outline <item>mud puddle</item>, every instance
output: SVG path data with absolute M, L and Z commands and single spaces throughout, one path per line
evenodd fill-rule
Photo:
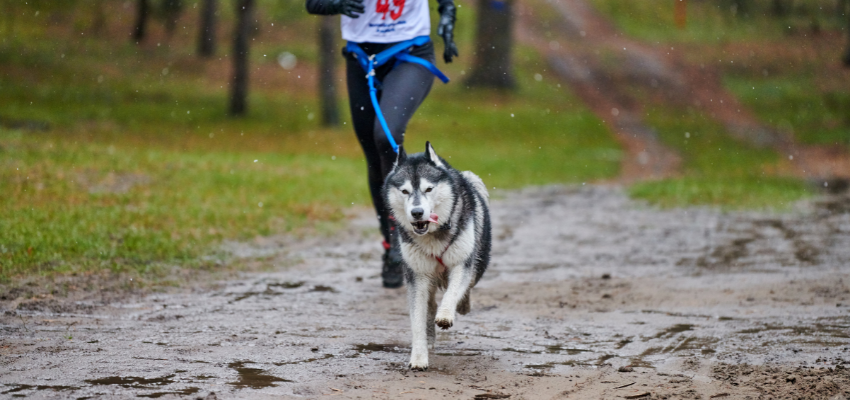
M 255 364 L 250 361 L 236 361 L 228 364 L 228 367 L 237 371 L 239 380 L 227 383 L 235 388 L 247 388 L 258 389 L 276 386 L 278 382 L 293 382 L 293 381 L 268 374 L 265 370 L 258 368 L 246 367 L 245 364 Z
M 131 388 L 152 388 L 158 386 L 171 384 L 175 382 L 172 378 L 176 376 L 174 374 L 158 378 L 127 377 L 117 376 L 94 379 L 89 379 L 85 380 L 86 383 L 94 385 L 116 385 Z
M 5 390 L 0 390 L 0 394 L 11 394 L 12 397 L 26 397 L 42 391 L 59 392 L 79 390 L 79 387 L 72 386 L 52 385 L 36 385 L 14 384 L 8 384 L 3 387 L 11 387 L 11 389 Z
M 318 238 L 282 238 L 255 251 L 251 244 L 240 244 L 239 255 L 269 257 L 268 248 L 280 249 L 270 260 L 285 267 L 273 272 L 247 274 L 207 290 L 155 294 L 144 298 L 112 298 L 99 303 L 3 301 L 0 316 L 0 353 L 3 357 L 0 396 L 57 397 L 188 397 L 251 398 L 270 396 L 369 398 L 472 398 L 486 393 L 529 398 L 618 398 L 650 392 L 656 398 L 703 397 L 729 393 L 729 398 L 797 393 L 798 385 L 771 376 L 795 375 L 798 383 L 819 376 L 823 397 L 843 395 L 846 368 L 850 368 L 850 279 L 850 214 L 829 212 L 814 203 L 788 214 L 725 213 L 707 209 L 655 210 L 629 200 L 621 189 L 589 186 L 540 188 L 502 194 L 492 203 L 495 239 L 492 265 L 472 294 L 472 313 L 458 318 L 453 328 L 438 334 L 429 372 L 407 371 L 410 337 L 405 290 L 382 289 L 379 274 L 380 242 L 369 210 L 361 210 L 337 236 Z M 717 248 L 736 243 L 746 249 L 727 260 L 716 255 Z M 796 241 L 816 249 L 812 260 L 800 260 Z M 763 221 L 777 221 L 796 232 L 791 238 L 774 224 Z M 746 373 L 760 376 L 762 386 L 751 385 Z
M 191 387 L 185 389 L 172 391 L 156 392 L 148 394 L 137 394 L 138 397 L 147 398 L 158 398 L 169 395 L 182 396 L 186 396 L 194 394 L 199 392 L 200 388 L 195 387 Z

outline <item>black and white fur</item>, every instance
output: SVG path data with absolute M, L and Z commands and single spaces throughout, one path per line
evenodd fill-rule
M 435 341 L 435 324 L 445 330 L 453 325 L 456 313 L 467 314 L 470 310 L 470 292 L 486 270 L 489 262 L 491 243 L 491 224 L 489 212 L 489 194 L 482 180 L 472 172 L 456 170 L 436 154 L 429 141 L 425 152 L 408 156 L 400 146 L 397 161 L 385 181 L 383 193 L 398 232 L 404 268 L 412 330 L 411 369 L 425 370 L 428 366 L 428 350 L 433 349 Z M 434 294 L 439 287 L 445 289 L 441 304 L 437 306 Z

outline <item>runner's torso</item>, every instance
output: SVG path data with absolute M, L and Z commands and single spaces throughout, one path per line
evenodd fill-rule
M 428 5 L 428 0 L 364 0 L 365 12 L 355 19 L 342 15 L 341 22 L 342 36 L 344 40 L 360 43 L 368 42 L 373 43 L 392 43 L 412 39 L 418 36 L 426 36 L 430 34 L 430 19 Z

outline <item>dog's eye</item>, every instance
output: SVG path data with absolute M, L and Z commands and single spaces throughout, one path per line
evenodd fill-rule
M 409 195 L 409 191 L 407 190 L 402 190 L 402 193 L 405 195 Z
M 425 192 L 428 193 L 432 191 L 433 189 L 434 188 L 430 187 L 426 189 Z

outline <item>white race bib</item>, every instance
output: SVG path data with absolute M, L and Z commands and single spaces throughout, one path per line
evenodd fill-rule
M 391 43 L 412 39 L 418 36 L 425 36 L 430 35 L 430 20 L 428 4 L 428 0 L 363 0 L 365 12 L 357 18 L 350 18 L 345 15 L 341 16 L 341 26 L 342 36 L 344 40 L 360 43 L 366 42 L 379 43 Z

